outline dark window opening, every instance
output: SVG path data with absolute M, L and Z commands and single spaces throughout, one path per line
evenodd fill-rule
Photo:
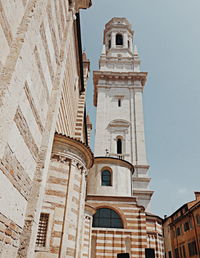
M 129 253 L 119 253 L 118 255 L 117 253 L 117 258 L 130 258 L 130 257 Z
M 182 250 L 183 258 L 186 258 L 186 254 L 185 247 L 186 246 L 182 245 Z
M 145 258 L 155 258 L 155 250 L 152 248 L 146 248 L 145 251 Z
M 172 258 L 172 254 L 170 250 L 168 253 L 168 257 L 171 258 Z
M 117 154 L 122 154 L 122 141 L 119 137 L 117 140 Z
M 197 253 L 196 242 L 194 241 L 189 243 L 188 244 L 189 256 L 193 256 L 198 254 Z
M 46 241 L 48 225 L 49 218 L 49 214 L 41 213 L 39 223 L 37 236 L 36 241 L 36 246 L 41 247 L 45 247 L 46 245 Z
M 179 236 L 181 234 L 180 229 L 180 227 L 179 227 L 177 228 L 176 229 L 176 236 Z
M 93 227 L 111 228 L 123 228 L 123 226 L 122 221 L 120 217 L 114 210 L 106 208 L 101 208 L 97 210 L 97 211 L 93 217 Z
M 189 224 L 190 223 L 186 222 L 184 224 L 184 230 L 185 232 L 189 230 Z
M 179 258 L 179 253 L 178 248 L 175 248 L 175 258 Z
M 181 245 L 179 249 L 180 258 L 186 258 L 185 246 L 183 245 Z
M 112 48 L 111 47 L 111 40 L 109 40 L 108 43 L 108 49 Z
M 116 37 L 116 45 L 123 45 L 123 36 L 121 34 L 117 34 Z
M 103 170 L 101 174 L 101 183 L 102 181 L 101 185 L 104 186 L 111 186 L 111 172 L 108 170 Z
M 118 99 L 118 107 L 121 107 L 121 99 Z
M 130 41 L 128 39 L 128 48 L 130 48 Z

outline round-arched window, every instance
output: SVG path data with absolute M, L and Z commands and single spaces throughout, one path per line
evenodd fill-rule
M 111 182 L 111 172 L 108 170 L 106 169 L 102 171 L 101 174 L 101 185 L 104 186 L 111 186 L 112 185 Z
M 117 138 L 117 154 L 122 154 L 122 139 L 121 138 Z
M 116 37 L 116 45 L 123 45 L 123 38 L 122 34 L 117 34 Z
M 101 208 L 97 210 L 97 211 L 93 217 L 93 227 L 111 228 L 123 228 L 123 224 L 121 219 L 119 215 L 113 210 L 108 208 Z

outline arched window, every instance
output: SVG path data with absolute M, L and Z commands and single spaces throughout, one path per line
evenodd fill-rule
M 108 170 L 106 169 L 102 171 L 101 174 L 101 185 L 104 186 L 111 186 L 112 185 L 111 182 L 111 172 Z
M 122 154 L 122 139 L 121 138 L 117 138 L 117 154 Z
M 114 210 L 106 208 L 101 208 L 97 210 L 97 211 L 93 217 L 93 227 L 111 228 L 123 228 L 123 224 L 121 219 L 120 217 Z
M 116 45 L 123 45 L 123 36 L 121 34 L 117 34 L 116 37 Z

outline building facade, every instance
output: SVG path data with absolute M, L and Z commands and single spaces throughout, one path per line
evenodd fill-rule
M 1 82 L 0 95 L 0 258 L 22 257 L 33 258 L 73 258 L 116 257 L 120 255 L 128 255 L 132 257 L 162 257 L 162 220 L 149 212 L 149 203 L 153 192 L 148 189 L 149 179 L 147 172 L 149 167 L 146 160 L 142 103 L 142 94 L 147 74 L 140 71 L 140 62 L 137 50 L 132 50 L 133 31 L 125 18 L 114 18 L 105 26 L 104 45 L 100 61 L 100 71 L 94 72 L 95 102 L 97 109 L 97 130 L 95 144 L 95 159 L 88 145 L 90 139 L 91 123 L 85 112 L 85 91 L 90 69 L 90 64 L 85 53 L 82 53 L 80 28 L 80 9 L 88 9 L 91 5 L 91 0 L 27 0 L 9 1 L 1 0 L 0 5 L 0 45 L 2 49 L 0 59 Z
M 185 204 L 177 210 L 170 216 L 165 218 L 163 225 L 164 238 L 165 252 L 165 258 L 183 258 L 192 257 L 196 258 L 200 256 L 200 193 L 195 191 L 195 200 Z
M 91 4 L 91 0 L 29 0 L 7 1 L 2 0 L 0 4 L 0 69 L 1 73 L 0 84 L 0 207 L 0 258 L 29 257 L 82 257 L 82 241 L 84 226 L 92 216 L 93 209 L 85 205 L 86 174 L 93 163 L 93 155 L 87 145 L 87 137 L 85 107 L 85 90 L 89 69 L 89 62 L 84 53 L 82 56 L 79 10 L 89 8 Z
M 148 173 L 149 166 L 147 162 L 144 135 L 144 129 L 142 95 L 147 76 L 147 72 L 140 72 L 140 61 L 136 47 L 133 49 L 133 37 L 134 33 L 127 19 L 123 18 L 113 18 L 105 25 L 103 47 L 99 63 L 100 71 L 94 71 L 94 105 L 97 106 L 96 126 L 95 147 L 94 151 L 95 157 L 94 166 L 90 169 L 88 177 L 87 203 L 96 210 L 93 220 L 91 248 L 91 258 L 99 257 L 163 257 L 162 220 L 156 216 L 149 213 L 149 205 L 151 197 L 153 193 L 148 187 L 150 180 Z

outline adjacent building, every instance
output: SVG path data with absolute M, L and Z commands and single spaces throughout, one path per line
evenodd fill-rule
M 196 200 L 192 201 L 185 204 L 177 210 L 170 216 L 165 218 L 163 225 L 164 238 L 165 252 L 165 258 L 186 258 L 191 257 L 198 258 L 200 255 L 200 192 L 195 192 Z

